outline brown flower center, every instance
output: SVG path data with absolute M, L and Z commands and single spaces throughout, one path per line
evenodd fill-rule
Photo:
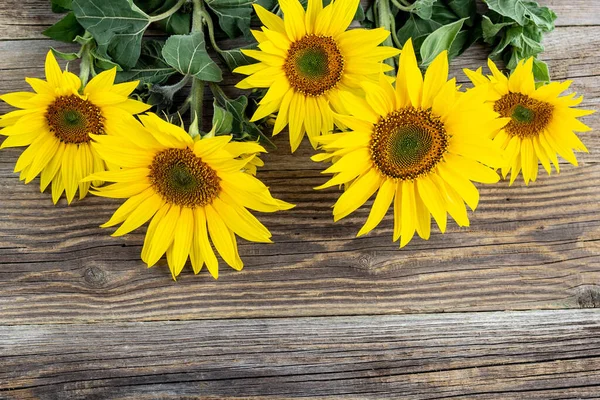
M 283 68 L 291 86 L 298 91 L 306 95 L 315 96 L 319 96 L 331 89 L 340 81 L 344 67 L 344 60 L 335 41 L 332 37 L 310 34 L 291 44 Z
M 510 117 L 511 121 L 504 128 L 507 133 L 513 136 L 518 136 L 522 138 L 529 137 L 533 137 L 539 135 L 547 126 L 551 120 L 554 108 L 551 104 L 534 99 L 524 94 L 509 92 L 494 103 L 494 111 L 498 112 L 502 117 Z
M 412 180 L 424 175 L 431 171 L 443 157 L 448 145 L 448 136 L 442 122 L 428 110 L 424 110 L 408 107 L 389 113 L 386 117 L 382 117 L 374 128 L 370 144 L 371 158 L 381 173 L 391 178 L 402 180 Z
M 193 153 L 190 148 L 176 149 L 172 148 L 157 153 L 150 167 L 150 180 L 156 190 L 167 202 L 184 207 L 204 206 L 211 203 L 217 196 L 220 191 L 220 179 L 212 168 Z
M 48 106 L 45 115 L 50 131 L 62 142 L 75 144 L 86 143 L 91 140 L 90 134 L 104 134 L 103 117 L 100 108 L 88 101 L 83 99 L 76 95 L 57 97 L 54 102 Z

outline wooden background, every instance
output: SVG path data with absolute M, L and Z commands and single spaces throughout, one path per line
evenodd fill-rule
M 591 153 L 579 155 L 580 168 L 563 163 L 561 175 L 544 176 L 528 187 L 504 182 L 481 188 L 481 205 L 471 216 L 471 228 L 450 227 L 444 236 L 434 229 L 428 242 L 416 238 L 402 251 L 391 241 L 392 219 L 388 214 L 381 227 L 362 239 L 353 238 L 368 214 L 368 207 L 334 225 L 330 208 L 339 194 L 336 188 L 317 192 L 311 188 L 326 181 L 320 166 L 308 160 L 313 151 L 306 143 L 291 157 L 284 134 L 274 140 L 280 148 L 265 157 L 266 165 L 258 175 L 270 186 L 275 196 L 298 205 L 291 211 L 259 216 L 272 233 L 275 245 L 240 243 L 240 253 L 247 266 L 241 273 L 222 265 L 218 282 L 205 272 L 195 277 L 189 268 L 173 283 L 165 263 L 148 270 L 139 258 L 144 230 L 116 239 L 98 227 L 117 208 L 117 201 L 91 197 L 67 207 L 64 200 L 54 207 L 48 193 L 40 194 L 38 184 L 23 185 L 12 171 L 21 149 L 0 151 L 0 399 L 116 399 L 267 397 L 382 398 L 433 399 L 447 398 L 508 399 L 600 398 L 600 246 L 600 113 L 583 120 L 596 130 L 581 136 Z M 546 38 L 544 55 L 555 79 L 573 79 L 572 89 L 585 95 L 583 108 L 600 108 L 600 0 L 542 0 L 558 13 L 557 28 Z M 0 3 L 0 93 L 27 89 L 24 76 L 43 77 L 43 59 L 50 45 L 66 51 L 71 47 L 48 40 L 39 33 L 58 19 L 45 0 L 5 0 Z M 486 61 L 483 48 L 476 48 L 454 61 L 451 72 L 463 83 L 462 67 L 477 67 Z M 0 104 L 0 114 L 9 111 L 8 105 Z

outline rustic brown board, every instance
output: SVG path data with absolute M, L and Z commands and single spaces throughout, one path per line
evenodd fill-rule
M 313 151 L 307 144 L 290 157 L 285 133 L 275 139 L 278 148 L 265 157 L 266 165 L 260 175 L 279 197 L 298 204 L 292 211 L 260 217 L 274 234 L 275 245 L 241 243 L 240 251 L 247 268 L 240 274 L 224 266 L 218 283 L 206 274 L 195 277 L 186 269 L 178 283 L 171 283 L 164 263 L 148 271 L 139 259 L 143 231 L 116 240 L 98 228 L 118 206 L 118 202 L 90 197 L 67 208 L 64 202 L 52 207 L 48 194 L 40 194 L 35 185 L 23 186 L 11 172 L 20 150 L 4 150 L 0 155 L 0 296 L 0 322 L 45 323 L 74 321 L 180 319 L 241 317 L 375 314 L 578 307 L 581 285 L 596 294 L 600 280 L 600 163 L 600 138 L 595 131 L 581 135 L 591 152 L 580 156 L 582 166 L 578 169 L 564 163 L 561 175 L 545 176 L 528 188 L 520 182 L 509 188 L 506 182 L 481 188 L 481 207 L 471 216 L 472 228 L 460 229 L 451 223 L 448 233 L 442 236 L 436 230 L 428 243 L 417 238 L 402 251 L 391 240 L 391 219 L 388 215 L 379 229 L 362 239 L 353 238 L 368 214 L 367 208 L 334 225 L 329 210 L 339 193 L 335 188 L 320 192 L 311 189 L 326 180 L 319 174 L 322 167 L 308 160 Z M 547 39 L 544 57 L 556 77 L 573 79 L 573 89 L 585 94 L 584 107 L 597 109 L 600 105 L 600 66 L 600 26 L 566 26 L 557 28 Z M 0 42 L 0 84 L 5 91 L 27 89 L 22 75 L 42 76 L 43 57 L 53 41 L 38 39 Z M 453 61 L 452 73 L 463 80 L 462 67 L 474 68 L 485 61 L 485 49 L 479 47 Z M 593 128 L 600 128 L 600 113 L 584 119 Z M 230 93 L 237 78 L 226 75 Z M 575 12 L 574 7 L 563 10 L 566 15 Z M 22 64 L 26 59 L 35 69 Z M 70 45 L 58 44 L 65 51 Z M 0 112 L 9 108 L 2 103 Z
M 594 311 L 477 313 L 436 315 L 271 319 L 66 325 L 0 326 L 0 398 L 7 399 L 145 399 L 194 397 L 199 398 L 265 397 L 282 399 L 301 397 L 371 399 L 376 398 L 429 399 L 465 398 L 470 399 L 534 399 L 597 398 L 600 382 L 600 314 Z
M 330 208 L 339 194 L 337 188 L 319 192 L 311 188 L 324 182 L 320 166 L 308 160 L 314 152 L 306 143 L 290 157 L 285 133 L 274 140 L 278 147 L 265 157 L 266 165 L 259 175 L 278 197 L 298 205 L 286 213 L 259 216 L 273 233 L 274 245 L 257 245 L 241 241 L 240 252 L 247 266 L 241 273 L 222 266 L 220 281 L 185 270 L 178 282 L 172 282 L 164 261 L 150 270 L 139 260 L 144 230 L 116 239 L 100 228 L 119 204 L 113 200 L 90 197 L 69 207 L 63 201 L 53 207 L 48 193 L 40 194 L 36 183 L 24 186 L 12 170 L 21 150 L 0 150 L 0 399 L 33 399 L 280 398 L 534 399 L 599 398 L 600 382 L 600 312 L 580 308 L 600 308 L 600 119 L 597 113 L 584 120 L 596 130 L 580 135 L 591 153 L 580 155 L 580 169 L 563 162 L 561 175 L 544 176 L 531 185 L 501 183 L 482 187 L 480 208 L 471 215 L 471 228 L 459 228 L 451 223 L 445 236 L 434 229 L 428 243 L 417 238 L 401 251 L 391 240 L 391 219 L 389 215 L 378 229 L 360 240 L 353 237 L 369 214 L 366 208 L 334 225 Z M 554 79 L 573 79 L 572 89 L 585 95 L 583 107 L 600 109 L 600 2 L 585 0 L 542 0 L 558 13 L 557 29 L 546 38 L 543 59 L 548 62 Z M 45 39 L 40 32 L 58 19 L 45 0 L 0 1 L 0 93 L 27 89 L 23 76 L 43 76 L 43 58 L 50 45 L 65 51 L 74 47 Z M 477 46 L 452 62 L 451 73 L 464 83 L 463 67 L 475 68 L 485 62 L 485 49 Z M 232 95 L 238 78 L 226 75 L 225 90 Z M 0 104 L 0 114 L 10 110 L 5 104 Z

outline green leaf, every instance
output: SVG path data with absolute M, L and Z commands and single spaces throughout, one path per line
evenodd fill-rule
M 63 13 L 72 10 L 72 0 L 51 0 L 51 7 L 53 12 L 56 13 Z
M 164 31 L 170 34 L 186 34 L 190 33 L 191 29 L 191 14 L 187 13 L 180 12 L 176 12 L 167 18 L 158 22 L 157 25 Z
M 98 45 L 98 53 L 104 57 L 112 60 L 126 69 L 135 66 L 140 55 L 142 35 L 150 23 L 149 16 L 142 11 L 129 0 L 105 0 L 101 1 L 73 0 L 73 10 L 80 24 L 93 35 Z
M 162 51 L 163 43 L 155 40 L 147 40 L 142 43 L 141 54 L 135 67 L 126 71 L 117 73 L 117 82 L 140 80 L 140 84 L 162 84 L 178 72 L 166 63 L 162 57 Z
M 222 80 L 222 73 L 219 67 L 215 64 L 206 51 L 204 36 L 202 32 L 195 32 L 188 35 L 173 35 L 166 41 L 162 50 L 162 54 L 165 61 L 183 75 L 190 75 L 204 81 L 219 82 Z
M 533 73 L 536 80 L 542 82 L 549 82 L 550 80 L 550 76 L 547 64 L 543 61 L 540 60 L 536 58 L 533 63 Z
M 466 45 L 470 35 L 470 31 L 460 31 L 456 36 L 449 49 L 448 50 L 448 55 L 449 61 L 456 57 L 460 55 L 468 46 L 464 46 Z
M 440 53 L 445 50 L 450 50 L 451 47 L 463 25 L 466 18 L 463 18 L 453 23 L 442 26 L 428 36 L 424 41 L 420 48 L 420 52 L 422 60 L 422 65 L 425 66 L 429 65 L 435 58 Z
M 55 24 L 50 27 L 41 33 L 49 37 L 52 39 L 63 42 L 72 43 L 76 37 L 84 34 L 85 30 L 77 21 L 73 12 L 69 12 L 68 14 Z
M 417 14 L 421 18 L 425 20 L 431 19 L 433 12 L 432 8 L 436 0 L 417 0 L 412 4 L 412 8 L 411 12 Z
M 118 64 L 115 63 L 111 60 L 98 53 L 96 48 L 93 48 L 89 51 L 94 59 L 94 65 L 98 68 L 102 70 L 108 70 L 116 67 L 118 71 L 123 71 L 122 67 Z
M 489 8 L 490 9 L 504 16 L 511 18 L 524 27 L 530 19 L 533 23 L 538 27 L 544 31 L 550 31 L 554 29 L 554 22 L 556 18 L 556 15 L 553 11 L 546 7 L 541 7 L 536 1 L 528 0 L 485 0 Z
M 414 48 L 419 49 L 422 43 L 429 34 L 442 26 L 442 25 L 432 20 L 424 20 L 413 14 L 411 14 L 405 24 L 398 30 L 397 35 L 399 42 L 403 44 L 410 38 L 412 38 Z
M 162 20 L 155 22 L 155 25 L 160 29 L 169 34 L 186 34 L 190 33 L 191 27 L 191 3 L 189 8 L 185 3 L 177 12 Z M 134 0 L 135 4 L 141 8 L 145 13 L 151 16 L 160 14 L 169 10 L 176 6 L 178 0 Z
M 446 25 L 455 22 L 460 19 L 454 12 L 441 1 L 437 1 L 432 8 L 432 15 L 431 19 L 441 25 Z
M 249 119 L 246 115 L 246 109 L 248 105 L 248 98 L 242 95 L 235 99 L 229 99 L 217 85 L 211 85 L 211 90 L 215 98 L 215 103 L 219 106 L 223 108 L 232 115 L 231 126 L 231 133 L 235 140 L 245 140 L 249 138 L 255 139 L 260 138 L 270 143 L 271 143 L 269 139 L 265 137 L 259 127 L 254 123 L 249 121 Z
M 493 44 L 496 38 L 499 33 L 503 28 L 508 27 L 514 25 L 514 22 L 493 23 L 489 17 L 483 14 L 482 24 L 483 36 L 484 41 L 489 44 Z
M 476 0 L 449 0 L 448 3 L 448 7 L 460 18 L 468 18 L 473 19 L 476 14 Z
M 213 106 L 214 111 L 213 115 L 212 124 L 215 135 L 226 134 L 232 134 L 233 114 L 225 109 L 219 106 L 217 99 L 214 99 Z
M 59 51 L 54 48 L 50 47 L 55 56 L 59 57 L 67 61 L 72 61 L 79 58 L 79 54 L 74 52 L 68 53 Z
M 252 11 L 252 6 L 253 0 L 204 0 L 206 5 L 218 16 L 219 24 L 221 28 L 231 39 L 241 35 L 248 37 L 250 36 L 250 23 Z
M 503 37 L 490 54 L 490 58 L 495 59 L 500 56 L 503 51 L 511 44 L 514 39 L 520 36 L 523 32 L 523 28 L 521 26 L 515 25 L 504 31 Z
M 220 53 L 219 54 L 225 63 L 232 72 L 237 67 L 251 64 L 256 63 L 256 60 L 245 55 L 240 51 L 243 49 L 252 49 L 256 48 L 256 44 L 229 50 L 225 50 Z

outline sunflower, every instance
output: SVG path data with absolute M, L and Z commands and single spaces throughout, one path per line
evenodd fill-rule
M 147 110 L 150 106 L 138 101 L 127 99 L 139 82 L 129 82 L 114 85 L 116 68 L 97 74 L 83 89 L 80 78 L 72 73 L 61 70 L 51 50 L 47 55 L 45 65 L 46 81 L 34 78 L 25 78 L 36 93 L 20 92 L 5 94 L 0 99 L 20 110 L 10 112 L 0 117 L 0 134 L 7 136 L 0 148 L 28 146 L 18 159 L 14 171 L 20 173 L 20 179 L 28 183 L 40 174 L 40 188 L 42 192 L 51 184 L 53 203 L 57 203 L 62 193 L 66 191 L 66 197 L 69 205 L 79 188 L 79 199 L 85 198 L 90 186 L 90 182 L 80 182 L 82 178 L 92 173 L 106 170 L 107 166 L 90 144 L 91 135 L 114 134 L 117 121 L 134 119 L 133 115 Z
M 151 268 L 166 253 L 168 266 L 174 279 L 179 275 L 189 256 L 194 273 L 199 273 L 204 263 L 214 278 L 218 278 L 218 262 L 208 237 L 224 261 L 234 269 L 241 270 L 244 265 L 238 253 L 235 235 L 254 242 L 270 242 L 271 233 L 247 209 L 270 212 L 292 208 L 291 204 L 273 198 L 264 184 L 245 170 L 254 156 L 239 157 L 265 151 L 258 143 L 231 143 L 231 136 L 218 136 L 195 141 L 181 128 L 164 121 L 154 114 L 138 116 L 142 122 L 123 127 L 121 136 L 93 135 L 93 147 L 103 158 L 122 168 L 93 174 L 86 181 L 97 180 L 115 183 L 91 190 L 93 194 L 105 197 L 127 199 L 102 228 L 121 224 L 112 236 L 121 236 L 134 230 L 150 220 L 141 255 L 142 260 Z
M 526 184 L 537 179 L 539 159 L 547 173 L 551 174 L 551 162 L 560 172 L 557 154 L 575 166 L 579 165 L 573 150 L 588 152 L 586 148 L 574 132 L 584 132 L 592 130 L 576 118 L 594 113 L 594 110 L 586 110 L 571 108 L 581 103 L 582 97 L 575 98 L 575 93 L 565 96 L 559 96 L 570 87 L 571 81 L 553 82 L 536 87 L 532 70 L 533 58 L 520 62 L 512 74 L 508 77 L 501 73 L 490 59 L 487 64 L 493 74 L 487 77 L 482 74 L 481 68 L 476 71 L 465 69 L 467 75 L 476 87 L 489 87 L 487 101 L 489 106 L 503 117 L 510 119 L 507 125 L 492 133 L 493 140 L 506 151 L 506 159 L 502 169 L 504 179 L 511 172 L 510 185 L 514 182 L 521 170 Z
M 290 142 L 292 153 L 297 149 L 306 132 L 312 145 L 316 146 L 316 137 L 333 131 L 333 111 L 345 113 L 340 97 L 340 93 L 359 90 L 360 82 L 368 78 L 377 82 L 379 71 L 387 71 L 393 68 L 380 62 L 399 53 L 398 49 L 388 47 L 378 47 L 390 34 L 387 30 L 380 28 L 370 30 L 362 29 L 346 30 L 352 21 L 360 0 L 334 0 L 324 8 L 321 0 L 309 0 L 306 12 L 298 0 L 279 0 L 284 16 L 283 20 L 257 4 L 253 4 L 257 14 L 264 25 L 261 31 L 252 31 L 260 50 L 241 50 L 247 55 L 259 61 L 255 64 L 236 68 L 234 72 L 250 75 L 237 84 L 237 88 L 270 88 L 260 103 L 251 120 L 259 120 L 279 110 L 272 134 L 277 135 L 289 123 Z
M 393 202 L 394 212 L 394 242 L 400 238 L 400 247 L 405 246 L 417 232 L 420 237 L 427 240 L 430 236 L 431 214 L 442 232 L 446 231 L 447 213 L 461 226 L 470 226 L 464 202 L 473 210 L 478 206 L 479 192 L 472 182 L 494 183 L 500 179 L 492 168 L 502 163 L 501 152 L 488 137 L 492 131 L 506 122 L 484 104 L 485 90 L 474 90 L 467 93 L 458 92 L 455 79 L 448 80 L 448 60 L 446 52 L 441 53 L 430 66 L 423 78 L 417 63 L 411 40 L 403 47 L 395 88 L 382 76 L 378 84 L 364 82 L 365 100 L 347 93 L 341 97 L 347 109 L 352 111 L 352 116 L 337 115 L 333 116 L 352 130 L 348 132 L 322 136 L 320 142 L 324 152 L 313 157 L 314 161 L 332 160 L 333 164 L 323 172 L 336 175 L 318 189 L 344 184 L 346 189 L 334 205 L 333 214 L 336 221 L 349 215 L 362 205 L 377 191 L 376 197 L 367 220 L 357 236 L 365 234 L 377 226 Z

